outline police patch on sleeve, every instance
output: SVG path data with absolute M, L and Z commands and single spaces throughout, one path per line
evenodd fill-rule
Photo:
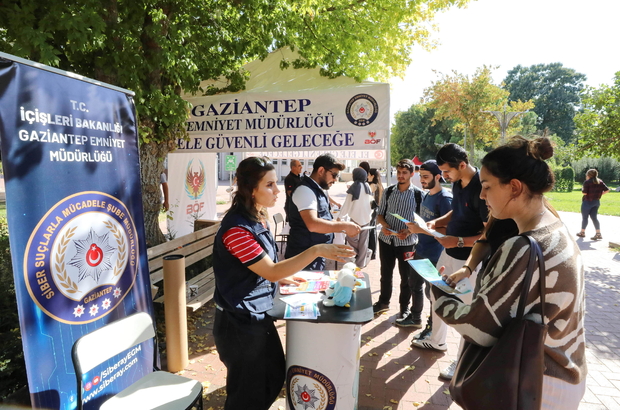
M 334 410 L 336 406 L 337 394 L 334 383 L 325 375 L 317 371 L 301 366 L 293 365 L 288 368 L 287 375 L 287 396 L 289 404 L 289 408 L 293 410 Z
M 379 109 L 377 101 L 373 97 L 368 94 L 357 94 L 348 101 L 345 112 L 348 119 L 351 123 L 357 126 L 366 126 L 371 124 L 377 117 Z
M 81 324 L 97 320 L 114 310 L 132 288 L 138 271 L 139 256 L 135 225 L 129 211 L 121 201 L 103 192 L 88 191 L 79 193 L 65 198 L 53 206 L 34 229 L 26 247 L 24 262 L 24 274 L 27 288 L 34 302 L 49 316 L 64 323 Z

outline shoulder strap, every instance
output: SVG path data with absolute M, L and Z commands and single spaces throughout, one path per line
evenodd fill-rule
M 414 185 L 414 195 L 416 203 L 416 207 L 415 211 L 418 215 L 420 214 L 420 210 L 422 199 L 422 190 L 421 190 Z
M 397 185 L 392 185 L 386 189 L 386 197 L 385 199 L 387 204 L 389 198 L 396 186 Z
M 521 319 L 523 317 L 525 306 L 526 305 L 532 278 L 535 267 L 536 257 L 538 260 L 540 293 L 541 305 L 541 316 L 543 324 L 545 320 L 544 308 L 545 304 L 545 268 L 543 255 L 539 245 L 535 239 L 528 235 L 521 235 L 529 240 L 531 249 L 527 270 L 525 275 L 516 317 L 517 319 Z
M 387 211 L 387 206 L 389 199 L 389 198 L 396 186 L 397 185 L 392 185 L 385 189 L 385 195 L 386 213 Z M 386 214 L 382 215 L 385 216 L 385 215 Z
M 421 190 L 415 186 L 413 186 L 414 191 L 414 195 L 416 203 L 416 207 L 415 211 L 419 216 L 420 210 L 420 208 L 422 200 L 422 190 Z M 392 185 L 386 189 L 386 199 L 385 197 L 386 203 L 388 202 L 390 196 L 396 187 L 396 185 Z

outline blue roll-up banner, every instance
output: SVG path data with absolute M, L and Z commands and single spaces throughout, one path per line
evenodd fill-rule
M 130 93 L 0 57 L 0 135 L 6 192 L 11 251 L 21 331 L 33 408 L 58 409 L 77 409 L 77 384 L 71 353 L 74 342 L 81 336 L 117 319 L 143 310 L 153 315 L 145 242 L 135 108 Z M 98 408 L 102 402 L 152 370 L 154 355 L 153 342 L 146 342 L 109 360 L 86 374 L 81 382 L 83 397 L 89 408 Z

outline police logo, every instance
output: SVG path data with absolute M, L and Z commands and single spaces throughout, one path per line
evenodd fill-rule
M 193 162 L 193 158 L 187 165 L 185 185 L 185 190 L 190 199 L 195 200 L 200 199 L 204 192 L 206 186 L 204 164 L 199 160 L 199 165 L 196 169 L 192 166 Z
M 351 123 L 357 126 L 366 126 L 371 124 L 377 117 L 379 109 L 377 101 L 371 96 L 367 94 L 358 94 L 350 99 L 346 107 L 345 112 L 348 119 Z
M 321 373 L 311 369 L 301 366 L 290 366 L 287 373 L 287 388 L 288 392 L 287 396 L 290 410 L 306 410 L 310 409 L 317 410 L 331 410 L 335 409 L 337 398 L 336 389 L 334 384 L 328 377 Z
M 36 304 L 49 316 L 64 323 L 75 324 L 89 323 L 110 313 L 122 301 L 134 284 L 138 268 L 138 244 L 135 225 L 125 205 L 114 197 L 101 192 L 83 192 L 65 198 L 52 207 L 35 228 L 26 247 L 24 266 L 25 281 L 29 292 Z

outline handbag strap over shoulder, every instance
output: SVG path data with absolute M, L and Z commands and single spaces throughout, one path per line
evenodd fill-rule
M 529 235 L 522 235 L 530 241 L 531 250 L 526 273 L 523 281 L 523 285 L 522 289 L 516 317 L 518 319 L 522 319 L 528 295 L 535 266 L 536 259 L 538 259 L 538 264 L 540 280 L 539 281 L 540 288 L 541 310 L 542 323 L 545 324 L 545 316 L 544 312 L 545 302 L 545 268 L 543 255 L 540 247 L 537 241 Z

